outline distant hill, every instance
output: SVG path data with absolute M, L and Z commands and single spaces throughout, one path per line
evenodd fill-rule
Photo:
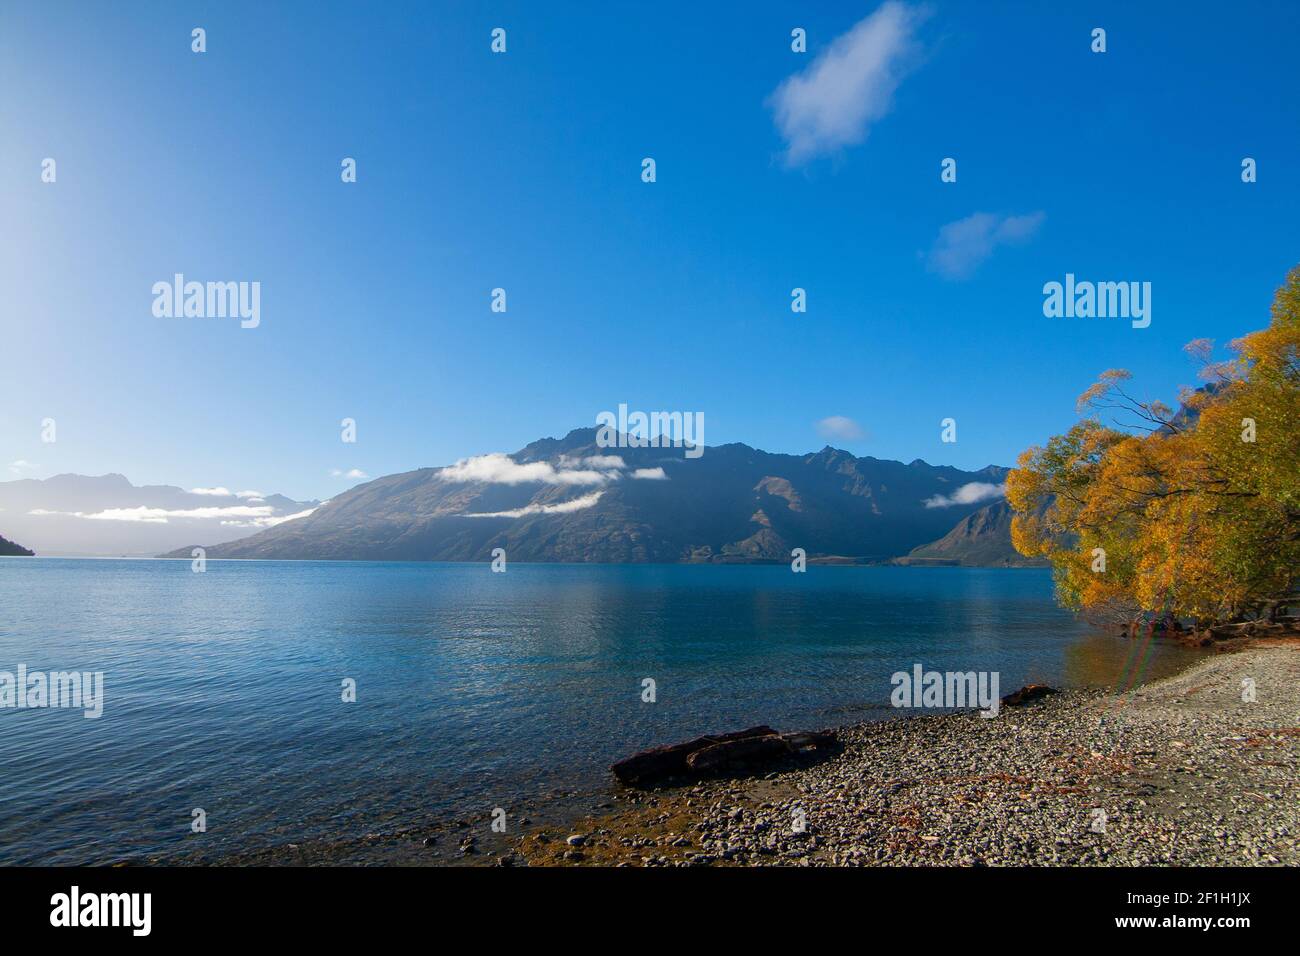
M 1046 566 L 1047 562 L 1040 559 L 1028 559 L 1018 554 L 1011 542 L 1010 527 L 1014 513 L 1005 500 L 998 500 L 979 509 L 963 518 L 943 537 L 914 549 L 895 563 L 913 565 L 945 565 L 991 567 L 1013 567 Z
M 121 474 L 90 476 L 67 473 L 44 479 L 25 479 L 0 482 L 0 516 L 7 532 L 45 555 L 151 556 L 198 538 L 217 541 L 230 540 L 316 506 L 317 502 L 295 501 L 280 495 L 262 495 L 249 491 L 238 493 L 219 488 L 190 490 L 168 485 L 135 486 Z
M 34 552 L 12 541 L 0 536 L 0 556 L 34 556 Z
M 810 561 L 884 562 L 950 530 L 954 521 L 972 514 L 985 499 L 960 504 L 1001 484 L 1008 470 L 993 465 L 978 471 L 860 457 L 830 447 L 805 455 L 772 454 L 739 443 L 707 448 L 699 458 L 686 458 L 682 448 L 605 448 L 597 446 L 595 429 L 585 427 L 558 439 L 542 439 L 515 453 L 480 456 L 442 468 L 428 468 L 377 478 L 339 495 L 306 516 L 227 544 L 197 539 L 165 556 L 188 557 L 192 545 L 204 545 L 213 558 L 331 559 L 486 561 L 494 548 L 503 548 L 512 562 L 790 562 L 793 548 L 804 548 Z

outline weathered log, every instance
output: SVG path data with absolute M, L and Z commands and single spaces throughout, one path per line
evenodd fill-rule
M 799 732 L 783 734 L 783 738 L 794 750 L 799 751 L 810 749 L 814 750 L 829 747 L 837 743 L 838 738 L 835 730 L 826 730 L 818 732 Z
M 734 771 L 771 763 L 803 751 L 815 751 L 835 745 L 837 739 L 834 731 L 800 732 L 751 737 L 728 741 L 721 741 L 696 751 L 687 757 L 687 766 L 697 773 L 714 773 Z
M 742 764 L 754 762 L 768 762 L 793 753 L 791 745 L 779 734 L 774 734 L 716 743 L 691 753 L 686 759 L 687 767 L 698 773 L 713 773 L 737 769 Z
M 645 786 L 676 776 L 686 775 L 691 772 L 686 759 L 695 752 L 716 744 L 756 737 L 764 737 L 778 734 L 773 728 L 763 725 L 744 730 L 720 735 L 705 736 L 683 743 L 658 747 L 635 754 L 614 764 L 611 768 L 616 778 L 622 783 L 633 786 Z
M 838 741 L 834 730 L 781 734 L 766 725 L 732 733 L 704 736 L 685 743 L 660 747 L 639 753 L 616 763 L 611 768 L 618 780 L 626 785 L 640 787 L 650 786 L 680 777 L 695 778 L 706 775 L 753 769 L 800 753 L 829 751 Z
M 1002 698 L 1001 702 L 1003 706 L 1014 707 L 1020 706 L 1057 692 L 1052 687 L 1040 684 L 1030 684 Z

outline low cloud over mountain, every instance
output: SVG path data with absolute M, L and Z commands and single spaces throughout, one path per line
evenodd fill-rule
M 233 542 L 194 538 L 185 545 L 208 545 L 210 557 L 486 561 L 498 546 L 514 561 L 623 562 L 789 561 L 792 548 L 803 548 L 811 558 L 884 561 L 940 537 L 990 498 L 982 489 L 999 489 L 1008 470 L 993 466 L 973 472 L 915 461 L 909 464 L 854 455 L 831 447 L 806 455 L 771 454 L 739 443 L 709 448 L 700 458 L 687 458 L 681 448 L 598 447 L 595 430 L 587 427 L 559 439 L 542 439 L 513 454 L 494 453 L 375 479 L 339 495 L 308 514 Z M 189 556 L 184 547 L 171 556 Z
M 42 555 L 152 555 L 200 538 L 213 542 L 228 541 L 293 518 L 307 516 L 320 502 L 296 501 L 280 495 L 266 495 L 250 490 L 233 492 L 223 487 L 200 487 L 188 490 L 173 486 L 134 486 L 123 475 L 111 474 L 94 477 L 63 473 L 45 480 L 29 479 L 0 482 L 0 527 Z

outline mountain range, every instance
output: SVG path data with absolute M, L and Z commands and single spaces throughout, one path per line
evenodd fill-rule
M 168 485 L 135 486 L 121 474 L 94 476 L 61 474 L 45 479 L 24 479 L 0 482 L 0 530 L 42 555 L 151 556 L 198 539 L 214 542 L 228 541 L 317 507 L 318 501 L 296 501 L 279 494 L 264 495 L 254 491 L 233 492 L 223 488 L 184 489 Z
M 790 562 L 792 549 L 803 548 L 810 562 L 883 563 L 927 545 L 940 549 L 942 563 L 1016 563 L 1009 539 L 1009 512 L 983 507 L 1000 500 L 1007 469 L 991 465 L 977 471 L 856 456 L 831 446 L 807 455 L 773 454 L 738 443 L 693 450 L 689 457 L 682 447 L 628 447 L 629 436 L 618 435 L 615 448 L 597 444 L 597 430 L 583 427 L 559 439 L 541 439 L 510 455 L 497 453 L 378 478 L 344 492 L 304 515 L 236 540 L 194 539 L 165 557 L 189 557 L 191 545 L 204 545 L 210 558 L 486 561 L 501 547 L 512 562 L 675 563 Z M 974 521 L 955 541 L 952 536 L 967 519 Z

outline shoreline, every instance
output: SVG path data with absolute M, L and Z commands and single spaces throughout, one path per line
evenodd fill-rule
M 1296 688 L 1300 678 L 1300 640 L 1286 639 L 1224 650 L 1177 673 L 1118 695 L 1102 691 L 1065 691 L 987 721 L 968 711 L 857 724 L 839 729 L 844 752 L 814 765 L 780 770 L 754 778 L 713 781 L 618 794 L 619 810 L 587 816 L 569 828 L 544 826 L 502 849 L 505 864 L 543 866 L 848 865 L 1292 865 L 1300 863 L 1300 713 Z M 1255 702 L 1243 702 L 1241 680 L 1255 680 Z M 793 822 L 802 815 L 806 828 L 800 833 Z
M 396 829 L 357 834 L 349 840 L 313 839 L 228 853 L 156 857 L 147 862 L 168 865 L 626 866 L 657 865 L 1268 865 L 1300 863 L 1300 696 L 1300 638 L 1234 642 L 1169 675 L 1119 694 L 1103 689 L 1065 690 L 987 721 L 972 711 L 900 715 L 839 726 L 843 752 L 810 765 L 795 762 L 759 776 L 636 790 L 616 785 L 562 791 L 511 807 L 507 834 L 492 833 L 487 818 L 406 821 Z M 1239 683 L 1248 672 L 1257 680 L 1257 703 L 1242 703 Z M 796 835 L 790 819 L 797 808 L 805 813 L 807 830 Z M 1093 833 L 1096 809 L 1106 810 L 1105 833 Z

